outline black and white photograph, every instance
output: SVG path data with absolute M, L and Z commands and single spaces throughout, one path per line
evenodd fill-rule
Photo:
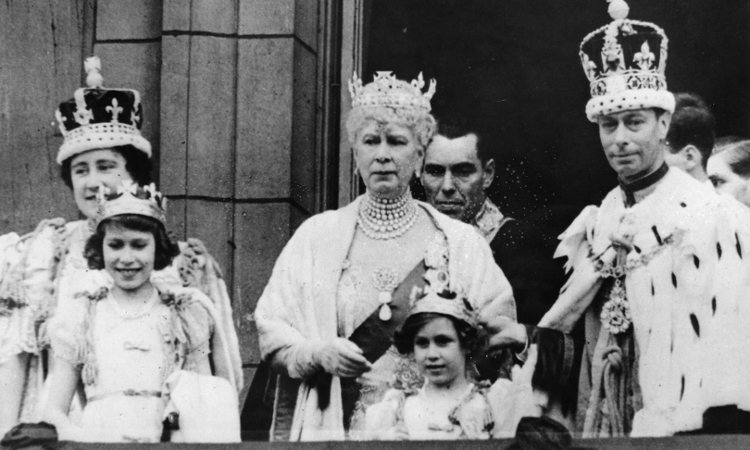
M 143 443 L 210 448 L 287 447 L 298 441 L 330 448 L 452 448 L 456 445 L 490 449 L 750 448 L 750 1 L 738 0 L 7 0 L 0 2 L 0 445 L 4 448 L 96 448 Z

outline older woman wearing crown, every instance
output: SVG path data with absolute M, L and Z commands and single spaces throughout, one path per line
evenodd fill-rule
M 43 376 L 40 355 L 49 348 L 46 326 L 47 319 L 53 315 L 60 299 L 71 298 L 73 293 L 101 281 L 93 272 L 89 271 L 83 255 L 84 245 L 93 230 L 91 225 L 97 211 L 96 195 L 101 185 L 114 189 L 121 181 L 131 180 L 139 184 L 149 184 L 151 167 L 151 145 L 139 132 L 142 122 L 142 111 L 139 92 L 133 90 L 103 88 L 99 58 L 86 59 L 87 87 L 76 90 L 73 98 L 60 104 L 55 116 L 64 138 L 57 157 L 63 180 L 71 190 L 81 215 L 86 219 L 67 222 L 61 218 L 41 221 L 35 231 L 20 238 L 16 233 L 0 236 L 0 434 L 19 421 L 34 421 Z M 154 276 L 173 283 L 198 287 L 214 301 L 222 316 L 222 324 L 227 331 L 229 348 L 237 348 L 237 337 L 231 321 L 231 309 L 226 289 L 216 264 L 199 241 L 189 240 L 187 244 L 181 243 L 181 253 L 170 266 Z M 240 360 L 231 363 L 237 379 L 241 379 Z M 53 365 L 54 355 L 46 359 Z
M 413 362 L 398 353 L 392 345 L 394 332 L 406 317 L 411 290 L 425 284 L 425 277 L 438 277 L 466 293 L 483 322 L 503 315 L 515 319 L 515 308 L 510 285 L 493 261 L 489 247 L 471 227 L 447 217 L 428 205 L 412 199 L 408 184 L 421 167 L 425 149 L 435 130 L 435 121 L 430 112 L 430 101 L 435 89 L 434 79 L 425 93 L 423 77 L 408 83 L 382 71 L 366 86 L 355 76 L 350 85 L 353 107 L 345 123 L 358 171 L 368 191 L 343 208 L 314 216 L 300 226 L 280 255 L 255 312 L 262 358 L 279 373 L 271 440 L 320 440 L 345 439 L 348 429 L 354 438 L 366 406 L 380 400 L 384 392 L 392 386 L 422 384 Z

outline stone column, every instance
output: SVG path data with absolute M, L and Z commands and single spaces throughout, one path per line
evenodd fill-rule
M 160 170 L 161 188 L 171 200 L 169 215 L 170 227 L 184 237 L 200 237 L 220 263 L 230 287 L 248 385 L 259 360 L 256 332 L 252 312 L 270 274 L 276 258 L 290 236 L 293 227 L 316 210 L 317 172 L 316 118 L 318 14 L 319 0 L 164 0 L 161 49 L 161 153 Z

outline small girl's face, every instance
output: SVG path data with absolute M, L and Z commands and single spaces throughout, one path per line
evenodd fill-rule
M 105 268 L 114 280 L 116 286 L 125 291 L 135 291 L 142 287 L 149 281 L 151 273 L 154 267 L 155 253 L 155 240 L 152 233 L 133 230 L 115 225 L 106 225 L 103 242 L 103 256 Z
M 452 321 L 446 317 L 440 317 L 432 320 L 423 326 L 417 333 L 414 340 L 414 354 L 419 371 L 429 382 L 439 387 L 445 387 L 451 384 L 459 377 L 465 377 L 466 367 L 466 356 L 460 343 L 458 334 Z

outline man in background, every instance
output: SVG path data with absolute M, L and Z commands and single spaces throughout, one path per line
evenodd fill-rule
M 551 258 L 557 241 L 546 238 L 539 224 L 506 216 L 486 194 L 495 179 L 495 160 L 491 157 L 492 143 L 487 137 L 490 133 L 481 131 L 465 117 L 439 117 L 438 131 L 425 153 L 424 169 L 421 178 L 427 201 L 443 213 L 474 226 L 490 245 L 496 261 L 510 282 L 513 289 L 519 323 L 536 324 L 557 296 L 559 287 L 563 284 L 563 268 Z
M 714 146 L 715 134 L 715 118 L 701 97 L 692 93 L 675 93 L 675 109 L 666 139 L 666 147 L 665 160 L 669 166 L 681 169 L 696 179 L 710 186 L 710 182 L 706 171 L 706 165 Z

